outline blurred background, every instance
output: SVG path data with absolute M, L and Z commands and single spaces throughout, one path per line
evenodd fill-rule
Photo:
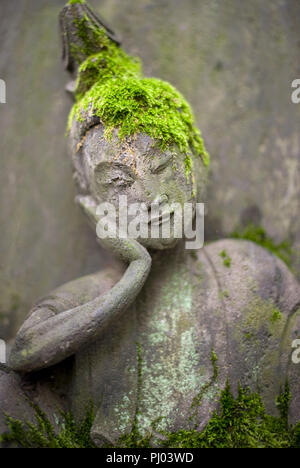
M 300 76 L 300 0 L 90 0 L 90 5 L 99 12 L 122 38 L 124 50 L 143 59 L 145 75 L 168 80 L 179 89 L 192 104 L 197 122 L 212 158 L 211 177 L 206 203 L 206 241 L 229 235 L 237 227 L 252 223 L 262 226 L 275 242 L 288 241 L 293 245 L 293 268 L 300 278 L 300 163 L 300 105 L 291 103 L 292 81 Z M 75 195 L 65 135 L 66 121 L 72 103 L 64 90 L 68 77 L 62 66 L 57 16 L 65 0 L 0 0 L 0 78 L 7 82 L 7 104 L 0 104 L 0 339 L 12 340 L 34 301 L 60 284 L 103 267 L 111 258 L 96 245 L 95 235 L 89 228 L 83 215 L 73 201 Z

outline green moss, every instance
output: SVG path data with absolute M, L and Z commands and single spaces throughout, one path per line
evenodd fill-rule
M 297 425 L 295 429 L 287 427 L 285 416 L 275 417 L 267 415 L 263 404 L 260 397 L 257 393 L 251 393 L 249 389 L 239 386 L 237 397 L 234 398 L 228 381 L 225 388 L 222 392 L 220 399 L 220 409 L 214 413 L 211 419 L 202 432 L 193 431 L 180 431 L 174 434 L 170 434 L 163 444 L 164 447 L 173 448 L 285 448 L 297 446 L 300 431 Z M 290 401 L 285 393 L 285 403 Z
M 218 360 L 217 356 L 213 348 L 211 351 L 211 361 L 213 369 L 213 380 L 215 381 L 217 380 L 219 371 L 218 366 L 217 364 Z
M 192 170 L 192 159 L 190 154 L 186 154 L 185 159 L 185 173 L 187 181 L 189 181 L 189 176 Z
M 292 397 L 290 390 L 288 381 L 286 381 L 284 391 L 280 386 L 280 391 L 279 395 L 276 400 L 276 405 L 279 411 L 281 420 L 282 420 L 285 425 L 286 428 L 288 428 L 288 419 L 289 409 Z
M 160 432 L 164 438 L 159 445 L 164 448 L 300 448 L 300 422 L 293 427 L 288 425 L 288 417 L 291 395 L 288 382 L 278 396 L 276 402 L 279 412 L 278 418 L 267 414 L 259 394 L 253 393 L 247 388 L 242 388 L 239 384 L 236 398 L 233 395 L 228 381 L 220 395 L 219 410 L 214 412 L 206 427 L 200 432 L 195 429 L 189 430 L 180 430 L 175 433 Z M 8 417 L 7 420 L 10 432 L 2 436 L 2 441 L 17 443 L 24 448 L 96 448 L 90 438 L 90 432 L 94 418 L 94 411 L 90 406 L 82 424 L 78 425 L 70 414 L 64 415 L 63 421 L 60 425 L 60 429 L 57 433 L 49 420 L 39 408 L 35 407 L 37 424 L 28 423 L 24 424 L 20 421 Z M 129 448 L 151 448 L 152 433 L 143 438 L 134 426 L 131 434 L 124 434 L 116 445 L 110 448 L 124 447 Z M 213 366 L 216 366 L 217 361 L 216 355 L 212 352 L 211 358 Z M 214 371 L 217 375 L 218 371 L 216 367 Z M 155 432 L 155 422 L 152 428 Z
M 254 333 L 248 332 L 244 332 L 244 335 L 247 341 L 248 339 L 248 341 L 252 340 L 254 335 L 252 334 Z
M 189 430 L 180 430 L 175 433 L 161 433 L 166 437 L 160 445 L 165 448 L 300 448 L 300 423 L 292 427 L 288 425 L 287 418 L 291 397 L 288 383 L 277 399 L 277 405 L 280 413 L 278 417 L 268 415 L 260 397 L 257 393 L 253 393 L 247 388 L 242 388 L 239 384 L 236 398 L 233 395 L 228 381 L 225 388 L 221 393 L 219 403 L 219 410 L 214 412 L 206 427 L 200 432 L 195 429 Z M 146 441 L 145 447 L 149 447 L 150 435 Z M 143 439 L 139 439 L 142 444 Z
M 206 150 L 200 132 L 196 127 L 192 110 L 181 94 L 170 84 L 159 79 L 143 77 L 140 62 L 135 58 L 129 56 L 107 37 L 104 29 L 97 28 L 86 15 L 79 19 L 74 20 L 81 46 L 72 44 L 72 53 L 80 65 L 76 91 L 75 95 L 77 100 L 69 116 L 68 128 L 70 129 L 74 118 L 81 122 L 85 120 L 87 112 L 92 112 L 99 117 L 106 128 L 105 134 L 108 139 L 115 128 L 119 129 L 119 138 L 123 139 L 127 136 L 133 136 L 139 132 L 145 133 L 158 141 L 162 150 L 175 145 L 186 154 L 185 163 L 187 178 L 192 168 L 192 153 L 201 156 L 205 166 L 209 166 L 209 155 Z M 88 57 L 82 64 L 82 57 Z
M 281 320 L 282 316 L 282 314 L 278 308 L 277 310 L 276 306 L 272 311 L 270 319 L 269 319 L 272 324 L 274 324 L 280 320 Z
M 93 18 L 89 16 L 87 12 L 83 13 L 73 9 L 72 13 L 73 15 L 73 27 L 76 31 L 76 38 L 74 42 L 70 42 L 69 47 L 73 57 L 79 66 L 83 62 L 90 56 L 103 51 L 115 45 L 108 37 L 105 28 L 100 27 L 94 22 Z
M 291 267 L 293 253 L 290 242 L 285 241 L 278 243 L 274 242 L 274 240 L 268 236 L 263 227 L 251 224 L 243 229 L 237 229 L 231 233 L 229 237 L 238 239 L 242 239 L 249 240 L 267 249 L 271 252 L 277 256 L 286 263 L 288 267 Z
M 76 423 L 71 413 L 60 413 L 61 420 L 57 419 L 57 430 L 53 425 L 46 415 L 37 405 L 31 404 L 34 410 L 36 423 L 34 424 L 28 421 L 23 422 L 7 416 L 6 421 L 9 431 L 0 437 L 0 443 L 16 443 L 24 448 L 96 448 L 90 436 L 91 429 L 94 421 L 95 415 L 94 409 L 92 404 L 88 405 L 84 419 L 80 424 Z
M 67 5 L 80 4 L 84 4 L 86 3 L 85 0 L 69 0 L 69 3 L 68 1 Z
M 227 266 L 225 267 L 230 268 L 232 260 L 231 257 L 230 258 L 225 250 L 224 249 L 221 253 L 220 251 L 220 256 L 224 259 L 223 262 L 224 266 Z

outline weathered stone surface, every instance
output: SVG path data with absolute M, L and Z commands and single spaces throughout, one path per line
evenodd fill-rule
M 214 242 L 197 252 L 186 251 L 180 243 L 173 251 L 154 252 L 152 269 L 146 284 L 135 302 L 122 317 L 114 321 L 101 337 L 94 343 L 86 346 L 71 360 L 26 378 L 27 390 L 51 417 L 60 403 L 71 410 L 78 419 L 83 417 L 88 401 L 93 400 L 98 410 L 91 436 L 99 446 L 105 441 L 116 442 L 119 436 L 131 430 L 134 420 L 142 434 L 150 431 L 153 422 L 160 418 L 157 429 L 175 430 L 189 427 L 193 423 L 188 419 L 192 415 L 200 424 L 200 429 L 206 424 L 217 405 L 220 391 L 228 378 L 235 392 L 238 382 L 260 393 L 269 412 L 276 415 L 275 398 L 288 377 L 293 395 L 289 417 L 292 423 L 300 419 L 300 394 L 299 390 L 300 366 L 291 362 L 292 342 L 297 337 L 300 324 L 300 285 L 283 263 L 267 251 L 249 241 L 223 240 Z M 18 417 L 22 416 L 31 417 L 22 389 L 25 383 L 13 373 L 0 374 L 1 408 Z M 196 396 L 198 403 L 191 411 L 191 405 Z M 218 361 L 212 364 L 212 349 Z M 109 273 L 108 283 L 113 279 Z M 118 275 L 112 280 L 118 282 Z
M 105 255 L 97 245 L 93 234 L 85 223 L 79 209 L 74 203 L 75 192 L 71 174 L 71 165 L 67 154 L 65 133 L 67 117 L 71 102 L 63 89 L 69 77 L 64 73 L 60 57 L 60 47 L 58 31 L 58 14 L 65 1 L 13 1 L 1 2 L 0 35 L 1 39 L 0 66 L 0 75 L 7 83 L 7 104 L 0 104 L 0 222 L 2 229 L 0 244 L 0 338 L 7 340 L 12 339 L 28 313 L 33 302 L 53 288 L 72 279 L 99 269 L 110 257 Z
M 287 376 L 290 380 L 293 397 L 290 416 L 292 422 L 299 420 L 299 388 L 300 366 L 291 363 L 291 343 L 297 336 L 300 323 L 300 286 L 282 262 L 258 246 L 249 242 L 224 240 L 213 243 L 199 252 L 196 259 L 178 246 L 171 254 L 167 251 L 154 257 L 152 270 L 145 286 L 134 305 L 126 313 L 123 319 L 113 324 L 100 340 L 76 355 L 72 397 L 72 407 L 75 414 L 83 414 L 86 403 L 91 397 L 99 406 L 93 430 L 93 438 L 100 444 L 105 440 L 116 441 L 120 435 L 131 429 L 134 419 L 139 430 L 144 434 L 151 430 L 151 423 L 162 417 L 156 428 L 171 431 L 190 427 L 189 417 L 195 412 L 197 420 L 203 428 L 216 406 L 220 390 L 224 387 L 227 377 L 236 391 L 238 382 L 260 392 L 269 412 L 276 414 L 275 399 Z M 214 367 L 211 361 L 212 349 L 217 355 L 218 378 L 214 378 Z M 198 406 L 191 411 L 191 404 L 196 396 L 201 395 Z M 231 267 L 224 266 L 224 257 L 220 255 L 223 251 L 231 261 Z
M 21 378 L 16 374 L 8 369 L 5 369 L 1 367 L 0 372 L 0 434 L 1 434 L 7 431 L 7 427 L 5 423 L 5 413 L 17 419 L 25 419 L 32 420 L 33 412 L 29 405 L 25 395 L 21 388 Z
M 228 0 L 221 2 L 206 0 L 199 2 L 191 0 L 90 0 L 91 5 L 99 11 L 122 37 L 126 51 L 141 56 L 147 74 L 169 80 L 190 100 L 212 156 L 212 182 L 208 200 L 207 233 L 211 238 L 228 232 L 245 217 L 245 213 L 258 213 L 256 219 L 264 225 L 269 233 L 279 239 L 290 238 L 299 253 L 299 118 L 300 106 L 290 103 L 291 81 L 297 77 L 299 58 L 299 29 L 300 5 L 298 0 L 275 0 L 271 2 Z M 103 263 L 94 239 L 77 207 L 73 204 L 74 192 L 70 174 L 70 163 L 66 154 L 64 132 L 70 101 L 65 97 L 64 86 L 68 79 L 62 72 L 57 31 L 57 16 L 65 0 L 33 0 L 27 1 L 9 0 L 1 2 L 1 35 L 0 77 L 7 81 L 7 104 L 0 107 L 1 160 L 0 183 L 0 222 L 3 227 L 0 243 L 0 338 L 13 338 L 34 300 L 61 283 L 98 269 Z
M 299 37 L 300 5 L 297 0 L 276 0 L 271 2 L 228 0 L 223 1 L 211 0 L 196 1 L 192 0 L 108 0 L 93 3 L 120 33 L 126 50 L 142 58 L 147 76 L 155 76 L 169 81 L 177 87 L 192 105 L 200 128 L 212 157 L 212 177 L 207 199 L 207 238 L 221 238 L 232 231 L 238 224 L 255 220 L 264 226 L 269 234 L 277 240 L 290 239 L 295 247 L 294 261 L 299 275 L 300 230 L 298 213 L 300 208 L 299 160 L 300 148 L 299 132 L 300 104 L 296 105 L 291 102 L 291 82 L 299 76 Z M 251 214 L 259 213 L 256 219 Z

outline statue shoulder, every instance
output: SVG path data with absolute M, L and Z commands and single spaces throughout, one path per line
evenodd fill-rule
M 211 269 L 211 273 L 216 277 L 220 288 L 232 296 L 238 295 L 241 301 L 244 295 L 245 299 L 251 295 L 256 294 L 264 300 L 271 300 L 286 310 L 291 310 L 295 305 L 300 303 L 300 285 L 298 281 L 283 261 L 269 251 L 254 243 L 246 240 L 228 239 L 225 239 L 213 242 L 204 247 L 199 253 L 209 264 Z

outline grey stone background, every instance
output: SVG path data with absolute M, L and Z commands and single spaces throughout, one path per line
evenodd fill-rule
M 299 173 L 300 139 L 299 134 L 300 106 L 291 102 L 291 81 L 300 77 L 300 1 L 294 0 L 90 0 L 90 4 L 103 15 L 123 39 L 123 45 L 128 52 L 143 58 L 145 74 L 168 80 L 182 92 L 193 106 L 197 121 L 212 157 L 211 181 L 208 194 L 206 225 L 207 239 L 218 238 L 229 233 L 236 225 L 253 220 L 263 225 L 276 240 L 290 239 L 295 247 L 294 266 L 300 277 L 300 194 Z M 71 103 L 63 91 L 67 78 L 60 61 L 60 47 L 57 29 L 57 15 L 65 0 L 0 0 L 0 77 L 7 82 L 7 104 L 0 104 L 0 338 L 12 339 L 34 300 L 62 283 L 100 268 L 111 259 L 100 250 L 78 207 L 73 203 L 74 191 L 69 160 L 66 152 L 65 125 Z

